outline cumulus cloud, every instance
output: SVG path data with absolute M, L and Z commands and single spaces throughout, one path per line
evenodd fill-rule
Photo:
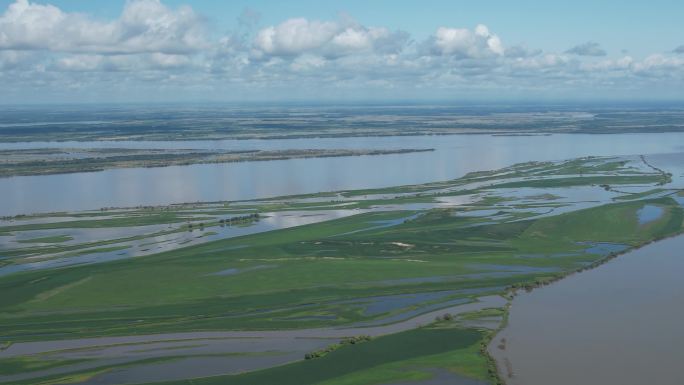
M 664 71 L 670 73 L 673 71 L 684 69 L 684 58 L 677 56 L 676 57 L 660 54 L 648 55 L 644 60 L 634 63 L 634 71 L 640 74 L 655 75 L 663 75 Z
M 332 22 L 309 21 L 303 18 L 290 19 L 277 26 L 271 26 L 258 32 L 255 40 L 254 45 L 257 50 L 269 55 L 295 55 L 319 48 L 334 37 L 338 28 L 336 24 Z
M 599 44 L 595 42 L 586 42 L 586 43 L 578 45 L 566 51 L 566 53 L 581 56 L 592 56 L 596 57 L 601 56 L 606 56 L 607 54 L 605 50 Z
M 172 9 L 164 5 L 158 0 L 132 0 L 127 2 L 120 17 L 116 20 L 109 22 L 99 22 L 79 13 L 67 13 L 52 5 L 43 5 L 24 0 L 15 0 L 0 17 L 0 49 L 19 50 L 43 50 L 59 52 L 113 54 L 147 53 L 154 52 L 169 54 L 191 53 L 204 47 L 204 37 L 201 18 L 188 6 Z
M 673 50 L 674 53 L 683 54 L 684 54 L 684 45 L 682 45 L 678 47 Z
M 433 54 L 449 56 L 456 56 L 466 58 L 478 58 L 504 54 L 504 49 L 501 40 L 497 35 L 490 33 L 487 26 L 480 24 L 473 30 L 461 28 L 452 28 L 442 27 L 438 28 L 434 35 L 427 42 L 428 47 Z
M 335 21 L 324 21 L 310 20 L 303 18 L 289 19 L 278 25 L 265 28 L 258 31 L 253 43 L 253 54 L 258 57 L 281 56 L 285 57 L 306 54 L 316 54 L 327 57 L 336 57 L 365 52 L 381 53 L 398 53 L 403 49 L 408 39 L 408 34 L 401 31 L 393 31 L 380 27 L 368 27 L 353 23 L 347 23 Z
M 336 96 L 339 90 L 386 90 L 392 98 L 402 94 L 395 90 L 434 92 L 495 92 L 510 90 L 517 92 L 561 92 L 571 88 L 582 90 L 647 88 L 655 84 L 680 90 L 684 81 L 684 46 L 669 52 L 640 57 L 609 57 L 599 43 L 589 42 L 562 52 L 530 48 L 523 44 L 504 46 L 501 38 L 484 25 L 468 28 L 460 26 L 437 26 L 432 35 L 416 42 L 408 33 L 379 26 L 364 25 L 344 16 L 336 20 L 287 19 L 269 26 L 259 26 L 260 15 L 251 9 L 237 16 L 235 30 L 220 34 L 189 6 L 169 7 L 159 0 L 128 0 L 119 15 L 109 20 L 96 19 L 85 14 L 67 12 L 57 7 L 27 0 L 14 0 L 0 15 L 0 76 L 3 86 L 2 101 L 12 97 L 10 90 L 29 95 L 52 91 L 57 94 L 66 89 L 88 90 L 96 95 L 112 88 L 137 96 L 135 88 L 146 84 L 155 96 L 162 87 L 179 87 L 180 92 L 164 92 L 165 95 L 186 95 L 188 89 L 201 89 L 202 98 L 212 92 L 234 92 L 239 95 L 249 92 L 271 95 L 271 90 L 282 89 L 286 98 L 292 92 L 329 89 Z

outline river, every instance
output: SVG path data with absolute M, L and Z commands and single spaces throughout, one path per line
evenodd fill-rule
M 682 330 L 684 291 L 684 235 L 658 242 L 626 254 L 596 269 L 571 276 L 552 285 L 517 296 L 512 303 L 508 325 L 494 340 L 489 350 L 497 360 L 502 376 L 509 385 L 566 385 L 589 384 L 616 385 L 682 385 L 681 364 L 684 360 L 684 334 Z
M 463 135 L 292 139 L 274 140 L 235 140 L 168 142 L 54 142 L 0 143 L 0 149 L 59 147 L 158 148 L 282 149 L 324 148 L 362 149 L 435 148 L 433 152 L 357 157 L 295 159 L 279 161 L 192 165 L 157 168 L 138 168 L 107 170 L 100 172 L 2 178 L 0 182 L 0 215 L 12 215 L 45 212 L 85 210 L 101 208 L 203 201 L 239 200 L 339 190 L 382 187 L 429 182 L 457 178 L 468 172 L 499 168 L 525 161 L 558 160 L 591 155 L 601 156 L 668 153 L 684 151 L 684 133 L 661 133 L 657 134 L 615 134 L 609 135 L 565 134 L 526 136 Z

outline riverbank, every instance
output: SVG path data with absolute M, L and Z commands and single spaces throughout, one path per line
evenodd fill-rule
M 60 211 L 71 212 L 113 207 L 157 206 L 183 202 L 235 201 L 345 190 L 367 189 L 425 183 L 458 178 L 468 173 L 484 169 L 494 170 L 529 161 L 554 161 L 589 156 L 607 156 L 644 154 L 651 160 L 655 154 L 676 152 L 684 143 L 684 134 L 645 135 L 641 134 L 607 135 L 566 134 L 562 135 L 523 137 L 497 137 L 486 135 L 438 136 L 258 141 L 150 142 L 71 142 L 67 144 L 44 142 L 25 146 L 119 149 L 186 149 L 235 151 L 246 148 L 256 148 L 272 151 L 295 149 L 386 149 L 434 148 L 436 151 L 378 156 L 355 156 L 278 160 L 263 162 L 241 162 L 150 168 L 123 168 L 95 172 L 0 178 L 0 216 Z M 23 149 L 23 145 L 0 144 L 3 149 Z M 481 154 L 497 152 L 498 156 L 481 158 Z
M 284 150 L 243 150 L 239 151 L 211 150 L 135 149 L 116 149 L 106 148 L 68 149 L 51 148 L 39 149 L 0 150 L 0 177 L 49 175 L 104 171 L 109 169 L 128 168 L 153 168 L 173 166 L 184 166 L 198 164 L 212 164 L 316 158 L 359 156 L 374 156 L 435 151 L 432 149 L 357 150 L 347 149 L 306 149 Z
M 659 301 L 674 289 L 659 279 L 669 276 L 658 261 L 674 257 L 684 244 L 684 232 L 680 232 L 644 242 L 622 252 L 612 253 L 604 259 L 556 278 L 525 287 L 525 292 L 520 294 L 520 288 L 514 287 L 509 290 L 506 321 L 488 343 L 486 351 L 490 360 L 494 363 L 499 383 L 510 385 L 542 385 L 553 379 L 554 383 L 567 385 L 591 381 L 609 384 L 643 384 L 645 380 L 660 383 L 676 383 L 674 374 L 661 377 L 665 382 L 653 380 L 665 372 L 679 373 L 679 366 L 647 370 L 649 374 L 643 374 L 644 367 L 640 365 L 648 351 L 644 351 L 645 345 L 656 349 L 651 357 L 653 361 L 670 362 L 661 353 L 665 346 L 645 344 L 643 338 L 633 342 L 633 334 L 654 336 L 653 332 L 668 339 L 667 346 L 675 346 L 669 338 L 680 330 L 662 330 L 655 326 L 668 317 L 661 313 L 670 307 L 659 307 L 656 323 L 641 322 L 639 329 L 624 329 L 624 323 L 644 312 L 649 306 L 637 306 L 629 299 L 640 298 L 640 305 L 644 305 L 644 296 L 625 296 L 611 291 L 616 287 L 647 293 L 648 301 Z M 624 350 L 614 348 L 625 341 L 637 344 L 629 350 L 639 350 L 639 356 L 630 355 L 632 361 L 625 361 Z M 608 313 L 617 312 L 616 306 L 622 309 L 636 309 L 629 315 Z M 522 319 L 509 324 L 511 309 L 516 309 L 515 316 Z M 546 358 L 542 366 L 528 364 L 542 357 Z M 659 280 L 649 279 L 650 272 L 655 270 Z M 572 338 L 589 343 L 593 348 L 572 341 Z M 604 335 L 614 335 L 611 341 L 602 341 Z M 596 355 L 591 351 L 601 346 L 601 353 Z M 653 297 L 654 290 L 662 293 L 660 298 Z M 595 362 L 602 362 L 601 371 L 594 366 Z M 544 302 L 529 300 L 536 295 Z M 603 319 L 587 315 L 601 313 Z M 628 333 L 616 335 L 615 330 L 622 330 Z M 628 263 L 635 264 L 628 270 L 624 270 Z M 583 370 L 576 370 L 581 365 L 588 366 Z M 588 355 L 592 357 L 589 361 L 582 359 Z M 562 315 L 549 317 L 559 311 Z M 562 291 L 555 288 L 562 283 Z M 591 303 L 588 308 L 580 303 Z M 591 276 L 604 278 L 590 280 Z M 562 358 L 548 359 L 555 355 Z M 672 352 L 676 358 L 680 352 Z

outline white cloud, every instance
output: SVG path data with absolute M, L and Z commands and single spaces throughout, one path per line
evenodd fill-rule
M 136 73 L 142 71 L 160 71 L 183 70 L 190 69 L 196 65 L 191 58 L 185 55 L 180 55 L 157 53 L 151 53 L 150 54 L 124 55 L 73 54 L 65 55 L 54 62 L 54 64 L 50 67 L 57 71 L 70 72 L 131 72 Z
M 463 28 L 454 28 L 440 27 L 428 42 L 428 46 L 433 54 L 466 58 L 480 58 L 504 54 L 504 49 L 501 40 L 497 35 L 490 33 L 487 26 L 481 24 L 476 26 L 475 30 L 471 30 Z
M 276 26 L 270 26 L 259 31 L 256 35 L 253 45 L 253 53 L 256 57 L 273 56 L 295 56 L 303 54 L 316 54 L 328 57 L 337 57 L 359 53 L 396 53 L 402 50 L 408 39 L 408 34 L 400 31 L 393 32 L 385 28 L 373 27 L 367 27 L 351 22 L 325 21 L 313 21 L 303 18 L 296 18 L 287 20 Z
M 520 45 L 504 46 L 501 38 L 482 24 L 474 28 L 440 27 L 429 37 L 416 44 L 408 33 L 379 26 L 367 26 L 345 17 L 330 22 L 303 18 L 287 19 L 281 23 L 257 28 L 258 14 L 252 11 L 239 16 L 236 29 L 226 34 L 210 33 L 206 20 L 187 6 L 169 7 L 159 0 L 128 0 L 119 16 L 107 21 L 26 0 L 17 0 L 0 13 L 0 75 L 4 91 L 12 89 L 29 95 L 51 90 L 57 94 L 66 89 L 89 90 L 92 95 L 113 87 L 135 96 L 135 86 L 179 88 L 180 92 L 166 94 L 184 96 L 184 89 L 202 89 L 202 95 L 218 92 L 258 92 L 269 97 L 274 89 L 305 93 L 345 90 L 352 93 L 356 90 L 387 91 L 390 96 L 413 95 L 413 91 L 436 92 L 494 92 L 513 90 L 530 93 L 574 89 L 584 92 L 607 90 L 644 89 L 655 85 L 679 89 L 684 85 L 684 54 L 684 48 L 643 57 L 609 56 L 598 43 L 588 42 L 564 52 L 545 51 Z
M 355 50 L 363 50 L 371 48 L 372 44 L 371 35 L 366 31 L 352 28 L 348 28 L 336 35 L 332 40 L 332 44 L 342 49 Z
M 203 27 L 200 18 L 187 6 L 174 10 L 167 7 L 158 0 L 132 0 L 127 2 L 119 19 L 109 22 L 95 21 L 82 14 L 64 12 L 55 6 L 33 3 L 26 0 L 15 0 L 0 17 L 0 49 L 21 50 L 43 50 L 59 52 L 115 54 L 147 53 L 156 52 L 168 54 L 188 53 L 202 49 L 204 45 Z
M 673 76 L 677 71 L 684 71 L 684 58 L 680 57 L 670 56 L 662 54 L 654 54 L 647 57 L 642 61 L 634 63 L 634 71 L 640 74 L 664 74 L 663 71 Z
M 511 62 L 511 66 L 515 68 L 519 68 L 539 70 L 543 70 L 556 67 L 565 67 L 570 62 L 568 58 L 562 55 L 549 53 L 531 57 L 517 58 Z
M 330 22 L 310 21 L 304 18 L 288 19 L 279 25 L 266 28 L 258 32 L 254 44 L 256 49 L 268 55 L 294 55 L 319 48 L 334 37 L 338 29 L 336 23 Z

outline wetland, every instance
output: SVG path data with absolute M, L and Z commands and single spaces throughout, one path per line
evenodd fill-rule
M 427 183 L 257 199 L 8 216 L 0 224 L 0 290 L 0 338 L 5 347 L 0 353 L 0 382 L 16 384 L 76 384 L 191 383 L 279 384 L 297 379 L 297 383 L 428 383 L 446 378 L 467 385 L 499 382 L 499 373 L 485 348 L 506 317 L 511 292 L 542 286 L 615 257 L 618 253 L 682 232 L 681 175 L 669 156 L 635 155 L 524 162 L 497 169 L 470 172 L 458 178 Z M 339 344 L 347 338 L 369 336 L 370 340 L 360 344 Z M 303 359 L 319 351 L 329 352 L 315 359 Z M 516 296 L 509 321 L 515 322 Z
M 114 111 L 66 112 L 46 124 L 29 119 L 21 107 L 0 121 L 2 165 L 0 223 L 0 383 L 21 385 L 210 384 L 457 384 L 468 385 L 569 383 L 644 383 L 653 378 L 677 378 L 676 325 L 680 242 L 684 224 L 684 137 L 678 124 L 679 110 L 550 109 L 546 111 L 473 109 L 454 111 L 402 107 L 400 117 L 386 110 L 280 108 L 249 112 L 201 110 L 213 118 L 201 120 L 196 111 L 167 111 L 169 118 L 159 119 L 159 111 L 138 111 L 139 121 L 125 121 Z

